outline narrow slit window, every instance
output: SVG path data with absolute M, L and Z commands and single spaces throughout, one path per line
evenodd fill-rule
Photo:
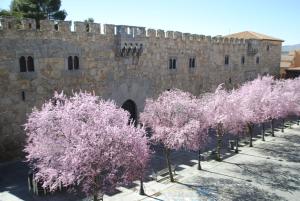
M 245 56 L 242 56 L 241 59 L 241 64 L 244 64 L 245 62 Z
M 225 65 L 227 65 L 229 64 L 229 55 L 225 55 L 225 63 L 224 61 Z
M 259 57 L 256 57 L 256 64 L 259 64 L 260 60 L 259 61 Z
M 22 99 L 24 102 L 26 98 L 25 95 L 25 91 L 22 91 L 21 96 L 22 94 Z

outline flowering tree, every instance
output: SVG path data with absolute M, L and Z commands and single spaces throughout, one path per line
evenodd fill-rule
M 277 90 L 276 90 L 280 95 L 280 100 L 279 98 L 278 102 L 280 105 L 280 112 L 283 117 L 283 121 L 282 132 L 284 131 L 284 117 L 288 115 L 295 115 L 299 116 L 300 112 L 300 96 L 298 92 L 297 92 L 300 86 L 300 78 L 295 78 L 297 79 L 290 79 L 279 81 L 277 82 L 276 87 L 277 85 Z
M 206 120 L 208 125 L 216 130 L 217 140 L 217 155 L 216 160 L 221 161 L 221 150 L 222 138 L 224 134 L 228 132 L 233 130 L 238 131 L 239 129 L 239 125 L 238 123 L 240 118 L 237 113 L 237 103 L 234 98 L 235 96 L 229 94 L 231 93 L 223 89 L 223 85 L 219 85 L 219 86 L 214 93 L 210 93 L 205 95 L 201 98 L 203 102 L 204 110 L 203 114 L 204 114 Z
M 199 119 L 199 111 L 196 102 L 195 97 L 189 93 L 174 89 L 174 90 L 162 92 L 156 100 L 148 99 L 146 100 L 146 104 L 143 112 L 140 116 L 141 121 L 153 130 L 153 134 L 151 138 L 155 143 L 161 143 L 164 145 L 164 149 L 171 182 L 174 182 L 169 156 L 171 149 L 177 150 L 183 148 L 191 150 L 197 150 L 204 145 L 206 138 L 206 132 L 203 132 L 203 127 L 202 123 Z
M 105 101 L 96 96 L 86 93 L 80 92 L 69 98 L 62 94 L 55 93 L 54 98 L 44 104 L 41 109 L 34 108 L 25 125 L 25 130 L 28 138 L 25 149 L 27 159 L 37 171 L 36 179 L 43 182 L 43 187 L 49 187 L 51 191 L 55 190 L 61 183 L 66 186 L 79 186 L 88 195 L 93 195 L 96 201 L 99 194 L 110 191 L 115 188 L 117 184 L 132 182 L 134 179 L 141 178 L 146 165 L 150 156 L 144 129 L 140 127 L 135 127 L 132 123 L 128 124 L 129 114 L 124 110 L 117 107 L 113 101 Z
M 275 109 L 272 101 L 273 97 L 272 92 L 272 86 L 275 83 L 273 77 L 269 76 L 260 77 L 259 77 L 252 81 L 244 83 L 238 90 L 241 98 L 240 101 L 240 108 L 245 115 L 243 115 L 243 123 L 245 126 L 250 137 L 250 147 L 252 147 L 253 124 L 257 123 L 261 123 L 267 120 L 271 120 L 269 113 L 271 107 L 273 111 L 270 113 L 273 113 Z M 263 141 L 264 139 L 264 132 L 263 134 Z

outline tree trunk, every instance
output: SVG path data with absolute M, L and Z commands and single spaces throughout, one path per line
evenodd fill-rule
M 262 125 L 262 141 L 265 141 L 265 127 L 263 122 Z
M 275 137 L 274 132 L 274 119 L 271 119 L 271 136 L 274 137 Z
M 300 119 L 300 117 L 297 117 L 297 125 L 299 125 Z
M 249 136 L 250 137 L 249 142 L 249 147 L 253 147 L 252 139 L 253 135 L 252 137 L 253 134 L 252 129 L 252 125 L 249 123 L 247 123 L 247 127 Z
M 98 192 L 99 194 L 98 185 L 97 187 L 98 183 L 97 175 L 94 179 L 95 184 L 94 188 L 93 201 L 99 201 L 98 198 Z
M 221 134 L 222 130 L 221 126 L 223 125 L 218 125 L 217 132 L 217 150 L 216 161 L 221 161 L 221 153 L 222 137 L 222 132 Z
M 198 170 L 199 170 L 203 169 L 201 167 L 201 162 L 200 164 L 201 158 L 201 151 L 199 148 L 198 153 Z
M 173 182 L 174 182 L 174 180 L 172 172 L 171 165 L 169 157 L 170 151 L 168 148 L 165 148 L 165 154 L 167 165 L 169 171 L 170 181 Z
M 141 176 L 140 181 L 140 189 L 139 194 L 141 195 L 145 195 L 143 184 L 143 179 Z
M 282 122 L 281 132 L 284 132 L 285 120 L 283 117 Z
M 239 152 L 238 148 L 239 144 L 239 136 L 238 138 L 237 136 L 236 141 L 235 153 L 238 153 Z
M 289 128 L 292 129 L 292 121 L 290 119 L 289 124 Z

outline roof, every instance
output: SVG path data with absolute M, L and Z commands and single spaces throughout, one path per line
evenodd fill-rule
M 265 40 L 278 41 L 284 42 L 284 40 L 276 38 L 266 35 L 255 32 L 249 31 L 243 31 L 245 32 L 240 32 L 224 36 L 224 37 L 231 38 L 249 39 Z

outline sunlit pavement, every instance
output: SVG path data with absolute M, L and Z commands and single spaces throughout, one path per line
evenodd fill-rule
M 202 166 L 203 170 L 199 171 L 196 164 L 193 167 L 183 166 L 184 169 L 178 172 L 176 183 L 163 182 L 159 183 L 154 181 L 145 184 L 145 190 L 148 196 L 139 196 L 136 188 L 134 193 L 130 193 L 128 189 L 123 193 L 117 194 L 112 197 L 106 197 L 106 200 L 174 200 L 178 201 L 203 200 L 276 200 L 299 200 L 300 196 L 300 127 L 296 125 L 292 125 L 293 129 L 285 129 L 284 134 L 279 131 L 275 133 L 276 137 L 267 136 L 265 143 L 260 139 L 256 139 L 253 147 L 244 146 L 240 148 L 239 154 L 234 154 L 225 159 L 221 162 L 212 161 L 202 162 Z
M 223 155 L 224 159 L 221 163 L 213 160 L 206 160 L 201 162 L 202 170 L 197 170 L 197 157 L 194 153 L 184 152 L 180 152 L 173 154 L 173 161 L 182 164 L 177 167 L 176 182 L 171 184 L 168 180 L 163 180 L 159 182 L 153 181 L 149 181 L 144 184 L 147 196 L 142 196 L 138 194 L 139 188 L 139 183 L 133 187 L 120 187 L 117 192 L 111 195 L 105 195 L 103 200 L 129 200 L 127 201 L 142 200 L 148 201 L 155 200 L 181 200 L 179 201 L 203 200 L 299 200 L 300 194 L 300 127 L 294 124 L 292 129 L 285 129 L 285 132 L 278 131 L 275 133 L 276 137 L 267 136 L 265 143 L 258 138 L 254 142 L 254 147 L 242 146 L 238 154 L 231 152 Z M 26 174 L 27 170 L 23 163 L 17 162 L 17 163 L 0 164 L 0 201 L 20 201 L 24 200 L 45 201 L 64 201 L 89 200 L 78 196 L 65 193 L 57 193 L 53 195 L 41 196 L 35 196 L 28 192 L 27 185 Z M 157 163 L 163 163 L 163 157 Z

